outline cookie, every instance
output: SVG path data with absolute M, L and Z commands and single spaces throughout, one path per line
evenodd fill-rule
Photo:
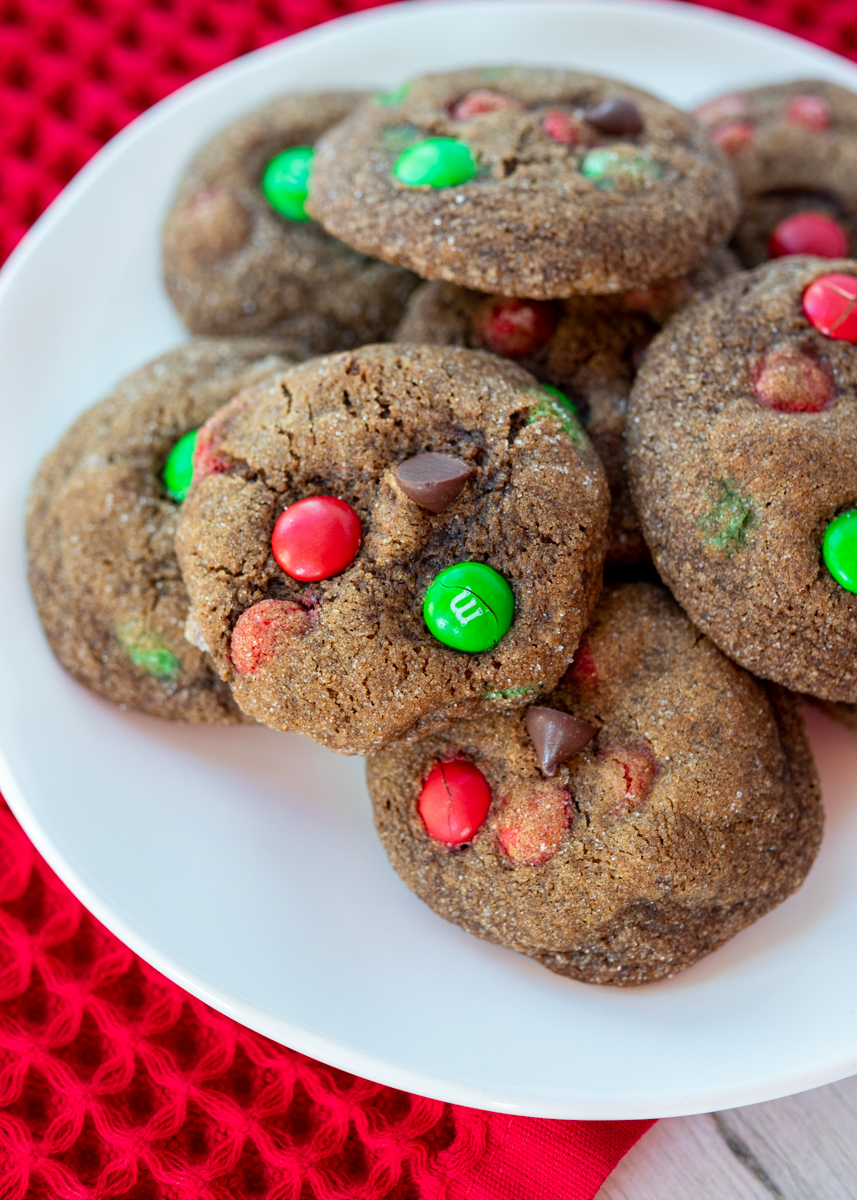
M 519 68 L 489 68 L 422 77 L 392 93 L 365 102 L 319 141 L 308 208 L 330 232 L 364 253 L 411 268 L 427 279 L 441 279 L 488 293 L 547 299 L 582 293 L 613 293 L 682 275 L 695 268 L 728 239 L 738 215 L 736 185 L 724 158 L 692 117 L 629 85 L 571 71 Z
M 171 455 L 176 444 L 241 389 L 290 364 L 275 354 L 278 343 L 263 339 L 201 340 L 176 348 L 128 376 L 103 400 L 81 415 L 42 463 L 31 490 L 27 519 L 30 585 L 48 641 L 61 664 L 85 686 L 117 704 L 167 719 L 224 724 L 242 719 L 227 686 L 216 676 L 204 654 L 185 640 L 188 601 L 173 547 L 179 501 L 168 493 L 163 478 L 166 463 L 173 488 L 181 487 L 181 450 Z
M 367 760 L 367 779 L 378 832 L 396 873 L 435 912 L 478 936 L 531 956 L 552 970 L 585 982 L 627 986 L 673 975 L 713 950 L 792 893 L 803 880 L 818 850 L 822 825 L 819 785 L 803 728 L 799 697 L 751 678 L 700 635 L 662 587 L 639 582 L 606 589 L 571 667 L 558 687 L 525 713 L 496 713 L 457 723 L 411 747 L 390 750 Z
M 656 330 L 697 292 L 740 268 L 729 250 L 720 250 L 692 275 L 617 296 L 574 296 L 561 301 L 537 301 L 487 295 L 444 282 L 425 283 L 413 294 L 396 336 L 397 341 L 463 346 L 490 350 L 518 361 L 545 383 L 561 390 L 574 405 L 605 467 L 612 497 L 607 567 L 633 566 L 650 558 L 630 499 L 623 440 L 627 399 L 637 365 Z
M 743 212 L 732 243 L 745 266 L 754 267 L 770 258 L 793 253 L 808 253 L 830 257 L 847 257 L 857 246 L 857 95 L 834 84 L 818 80 L 804 80 L 772 85 L 721 96 L 702 105 L 695 113 L 730 159 L 741 191 Z
M 398 324 L 406 299 L 418 281 L 411 273 L 369 259 L 328 236 L 316 222 L 309 220 L 303 207 L 311 149 L 320 134 L 349 112 L 360 99 L 361 93 L 345 92 L 284 96 L 237 121 L 204 146 L 185 171 L 163 231 L 163 268 L 166 287 L 186 327 L 194 334 L 244 336 L 271 333 L 303 342 L 303 356 L 388 338 Z
M 520 368 L 487 354 L 454 348 L 377 345 L 307 363 L 246 394 L 214 417 L 200 438 L 193 488 L 182 512 L 177 538 L 179 559 L 192 602 L 191 631 L 209 651 L 244 712 L 273 727 L 305 733 L 339 753 L 364 753 L 418 738 L 455 718 L 499 705 L 515 707 L 560 678 L 598 596 L 605 547 L 608 494 L 601 464 L 572 412 Z
M 827 700 L 857 702 L 857 594 L 857 580 L 848 565 L 854 552 L 857 499 L 857 371 L 856 262 L 798 256 L 779 259 L 719 284 L 708 297 L 692 303 L 652 342 L 632 390 L 626 438 L 632 496 L 657 570 L 694 622 L 729 656 L 758 675 Z

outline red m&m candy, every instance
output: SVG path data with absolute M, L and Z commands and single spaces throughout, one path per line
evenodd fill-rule
M 300 581 L 318 581 L 330 578 L 342 572 L 354 561 L 362 542 L 360 521 L 354 509 L 344 501 L 332 496 L 315 496 L 296 502 L 281 514 L 274 527 L 271 542 L 273 556 L 285 573 Z
M 230 654 L 234 668 L 242 675 L 250 674 L 262 668 L 285 651 L 289 640 L 306 633 L 312 622 L 311 614 L 299 605 L 290 601 L 272 599 L 259 602 L 243 612 L 238 618 L 231 637 Z
M 424 784 L 418 800 L 418 810 L 429 837 L 450 846 L 462 845 L 472 839 L 486 818 L 491 804 L 491 789 L 486 778 L 473 763 L 465 759 L 456 759 L 435 765 Z
M 554 305 L 548 302 L 510 298 L 498 298 L 491 302 L 487 313 L 479 325 L 479 334 L 488 348 L 498 354 L 512 358 L 524 357 L 533 353 L 548 342 L 555 332 L 560 317 Z
M 815 132 L 822 132 L 831 126 L 831 112 L 827 101 L 821 97 L 813 95 L 801 95 L 792 98 L 786 107 L 785 112 L 786 120 L 794 124 L 798 124 Z
M 850 241 L 847 231 L 835 220 L 823 213 L 811 212 L 800 212 L 786 218 L 777 224 L 771 233 L 768 244 L 768 253 L 771 258 L 797 254 L 808 254 L 832 258 L 847 257 L 850 251 Z
M 524 106 L 514 98 L 488 89 L 477 89 L 469 93 L 457 101 L 452 107 L 452 116 L 457 120 L 463 120 L 504 110 L 520 111 Z
M 747 121 L 733 121 L 716 126 L 711 132 L 711 137 L 727 155 L 734 157 L 742 150 L 751 144 L 755 137 L 755 128 Z
M 771 351 L 758 363 L 754 375 L 754 391 L 757 402 L 763 407 L 780 412 L 818 412 L 830 407 L 835 397 L 835 384 L 827 366 L 796 347 L 783 347 Z
M 581 139 L 584 132 L 582 124 L 573 114 L 559 110 L 553 110 L 546 113 L 542 122 L 542 129 L 556 142 L 567 145 L 576 145 Z
M 810 323 L 822 334 L 833 339 L 857 343 L 857 278 L 847 274 L 833 273 L 816 278 L 803 293 L 803 310 Z

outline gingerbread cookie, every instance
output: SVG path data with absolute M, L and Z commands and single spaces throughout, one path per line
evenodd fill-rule
M 184 639 L 188 602 L 172 543 L 183 491 L 189 480 L 191 432 L 237 392 L 290 364 L 275 353 L 279 343 L 261 339 L 199 340 L 167 353 L 124 379 L 107 397 L 79 417 L 54 450 L 44 459 L 32 487 L 27 519 L 30 582 L 44 630 L 58 659 L 82 684 L 117 704 L 169 719 L 222 724 L 243 719 L 227 687 L 217 676 L 204 655 Z
M 642 91 L 618 82 L 568 71 L 509 67 L 460 71 L 425 77 L 363 104 L 319 140 L 308 208 L 331 233 L 367 254 L 409 267 L 425 278 L 441 279 L 490 293 L 548 299 L 580 293 L 611 293 L 678 276 L 698 266 L 728 239 L 739 213 L 736 186 L 725 160 L 694 119 Z
M 421 737 L 456 718 L 499 706 L 517 707 L 558 680 L 598 598 L 609 498 L 601 464 L 572 412 L 522 369 L 483 353 L 448 347 L 372 346 L 305 364 L 243 395 L 214 417 L 200 435 L 193 488 L 182 512 L 176 547 L 192 602 L 189 631 L 209 652 L 244 712 L 273 727 L 306 733 L 340 753 L 364 753 Z
M 695 113 L 730 158 L 741 190 L 743 212 L 732 243 L 745 266 L 753 267 L 770 258 L 799 253 L 846 258 L 857 246 L 857 95 L 834 84 L 818 80 L 803 80 L 731 93 L 703 104 Z
M 648 561 L 649 555 L 630 499 L 623 439 L 628 394 L 637 365 L 656 330 L 693 295 L 739 269 L 737 259 L 726 249 L 716 252 L 703 267 L 686 277 L 615 296 L 578 296 L 559 301 L 540 301 L 488 295 L 439 281 L 423 284 L 412 296 L 396 337 L 398 341 L 463 346 L 490 350 L 519 362 L 545 383 L 561 390 L 575 407 L 605 467 L 612 497 L 607 567 L 629 566 Z
M 639 583 L 607 589 L 561 685 L 524 713 L 496 713 L 457 723 L 411 747 L 390 750 L 367 760 L 367 779 L 378 831 L 395 871 L 436 913 L 475 934 L 533 957 L 552 970 L 586 982 L 624 986 L 672 975 L 709 953 L 800 886 L 818 850 L 822 825 L 819 785 L 804 731 L 799 697 L 753 679 L 701 636 L 661 586 Z
M 307 216 L 304 206 L 315 140 L 362 99 L 358 92 L 284 96 L 237 121 L 204 146 L 186 170 L 164 228 L 163 268 L 166 286 L 184 324 L 193 334 L 248 335 L 271 333 L 302 342 L 304 356 L 390 337 L 417 279 L 408 272 L 365 257 L 332 238 Z
M 800 256 L 780 259 L 726 281 L 678 315 L 651 345 L 632 389 L 626 439 L 632 495 L 656 568 L 693 621 L 728 655 L 756 674 L 823 699 L 857 702 L 857 323 L 857 262 Z

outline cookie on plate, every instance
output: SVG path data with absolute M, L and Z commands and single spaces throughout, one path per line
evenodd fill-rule
M 515 707 L 559 680 L 600 591 L 608 507 L 607 485 L 597 456 L 571 411 L 521 368 L 484 353 L 453 348 L 378 345 L 306 363 L 236 399 L 209 422 L 200 436 L 193 487 L 182 512 L 176 543 L 191 602 L 190 635 L 208 650 L 243 710 L 264 724 L 308 734 L 339 753 L 365 753 L 427 734 L 455 718 L 498 705 Z
M 739 269 L 736 257 L 723 248 L 689 276 L 614 296 L 577 296 L 558 301 L 542 301 L 487 295 L 444 282 L 426 282 L 413 294 L 396 336 L 397 341 L 465 346 L 490 350 L 519 362 L 545 383 L 561 390 L 574 405 L 604 465 L 612 495 L 607 567 L 628 566 L 648 561 L 649 555 L 630 499 L 623 439 L 627 401 L 633 376 L 646 347 L 658 328 L 694 294 Z
M 319 141 L 308 208 L 330 232 L 365 253 L 409 267 L 425 278 L 441 279 L 492 294 L 548 299 L 576 294 L 616 292 L 679 276 L 698 266 L 728 239 L 738 215 L 737 187 L 726 161 L 693 117 L 640 90 L 612 80 L 563 70 L 491 67 L 423 77 L 388 94 L 365 102 Z
M 241 389 L 290 364 L 277 354 L 277 342 L 262 339 L 200 340 L 176 348 L 125 378 L 106 398 L 80 416 L 41 465 L 31 491 L 27 519 L 30 584 L 47 638 L 60 663 L 85 686 L 116 703 L 160 717 L 190 722 L 229 723 L 243 718 L 226 685 L 217 677 L 204 654 L 184 639 L 188 602 L 173 546 L 184 473 L 189 475 L 189 434 Z
M 631 393 L 626 440 L 632 495 L 656 568 L 693 621 L 729 656 L 758 675 L 827 700 L 857 702 L 857 573 L 852 562 L 857 534 L 857 261 L 796 257 L 778 259 L 721 283 L 707 297 L 688 305 L 651 344 Z
M 835 84 L 818 80 L 803 80 L 726 94 L 701 105 L 696 114 L 730 158 L 741 190 L 743 212 L 732 243 L 745 266 L 753 267 L 770 258 L 787 254 L 808 253 L 830 257 L 846 257 L 857 248 L 857 95 Z
M 799 698 L 774 685 L 764 685 L 724 657 L 690 622 L 662 587 L 639 582 L 606 589 L 570 669 L 557 688 L 523 713 L 495 713 L 459 722 L 411 747 L 394 749 L 368 759 L 367 779 L 378 831 L 395 871 L 436 913 L 481 937 L 527 954 L 560 974 L 591 983 L 633 986 L 674 974 L 716 948 L 800 886 L 818 850 L 822 825 L 819 785 L 805 735 Z
M 238 120 L 205 145 L 186 169 L 163 231 L 163 267 L 166 286 L 184 324 L 192 333 L 214 335 L 281 334 L 304 343 L 304 356 L 390 337 L 409 294 L 418 281 L 410 272 L 368 259 L 327 235 L 306 213 L 304 204 L 313 146 L 319 135 L 349 112 L 362 97 L 354 91 L 284 96 Z

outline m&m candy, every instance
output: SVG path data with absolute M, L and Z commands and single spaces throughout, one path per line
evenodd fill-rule
M 857 344 L 857 278 L 847 274 L 833 273 L 816 278 L 804 291 L 802 301 L 804 313 L 809 321 L 821 334 L 836 340 L 843 340 Z
M 412 187 L 423 186 L 438 188 L 461 185 L 472 179 L 477 174 L 477 167 L 469 147 L 461 140 L 445 137 L 435 137 L 420 141 L 403 151 L 393 166 L 393 176 L 402 184 Z
M 475 562 L 464 562 L 446 568 L 437 575 L 427 591 L 424 603 L 424 618 L 430 631 L 440 642 L 454 649 L 475 654 L 491 648 L 505 635 L 513 622 L 515 603 L 512 589 L 502 575 L 486 564 Z
M 763 407 L 780 412 L 808 413 L 821 411 L 831 406 L 836 394 L 834 381 L 828 366 L 794 346 L 773 349 L 757 365 L 754 375 L 754 392 L 756 401 Z
M 333 496 L 316 496 L 300 500 L 283 511 L 274 527 L 271 542 L 272 555 L 284 572 L 293 578 L 303 581 L 318 581 L 328 579 L 346 570 L 354 560 L 362 544 L 362 534 L 359 516 L 349 504 Z
M 656 162 L 641 154 L 634 146 L 617 145 L 609 148 L 604 147 L 591 150 L 584 156 L 580 166 L 580 172 L 601 190 L 610 190 L 619 183 L 640 183 L 659 178 L 662 173 Z
M 850 251 L 850 241 L 847 231 L 837 221 L 823 213 L 811 212 L 800 212 L 786 218 L 775 226 L 768 240 L 768 253 L 771 258 L 797 254 L 810 254 L 822 257 L 836 258 L 847 257 Z
M 254 673 L 267 665 L 285 651 L 290 640 L 305 633 L 311 624 L 311 615 L 303 608 L 294 602 L 276 599 L 262 600 L 240 614 L 232 633 L 230 644 L 230 657 L 237 672 L 242 675 Z
M 559 312 L 553 303 L 541 301 L 501 297 L 490 302 L 487 312 L 479 324 L 479 335 L 488 348 L 498 354 L 511 358 L 521 358 L 534 353 L 548 342 L 556 330 L 559 320 Z
M 184 501 L 192 483 L 194 466 L 194 456 L 199 432 L 197 428 L 182 436 L 174 445 L 168 456 L 162 472 L 163 482 L 170 497 L 180 503 Z
M 426 779 L 419 797 L 417 807 L 427 833 L 433 839 L 449 846 L 461 845 L 471 840 L 484 822 L 491 804 L 491 789 L 486 778 L 473 763 L 465 759 L 455 759 L 435 765 Z
M 852 510 L 841 514 L 832 520 L 825 530 L 822 546 L 822 555 L 826 566 L 835 580 L 847 591 L 857 594 L 857 510 Z
M 309 180 L 314 151 L 311 147 L 299 146 L 282 151 L 269 161 L 262 176 L 261 189 L 268 203 L 281 215 L 292 221 L 301 222 L 312 220 L 304 208 L 309 192 Z

